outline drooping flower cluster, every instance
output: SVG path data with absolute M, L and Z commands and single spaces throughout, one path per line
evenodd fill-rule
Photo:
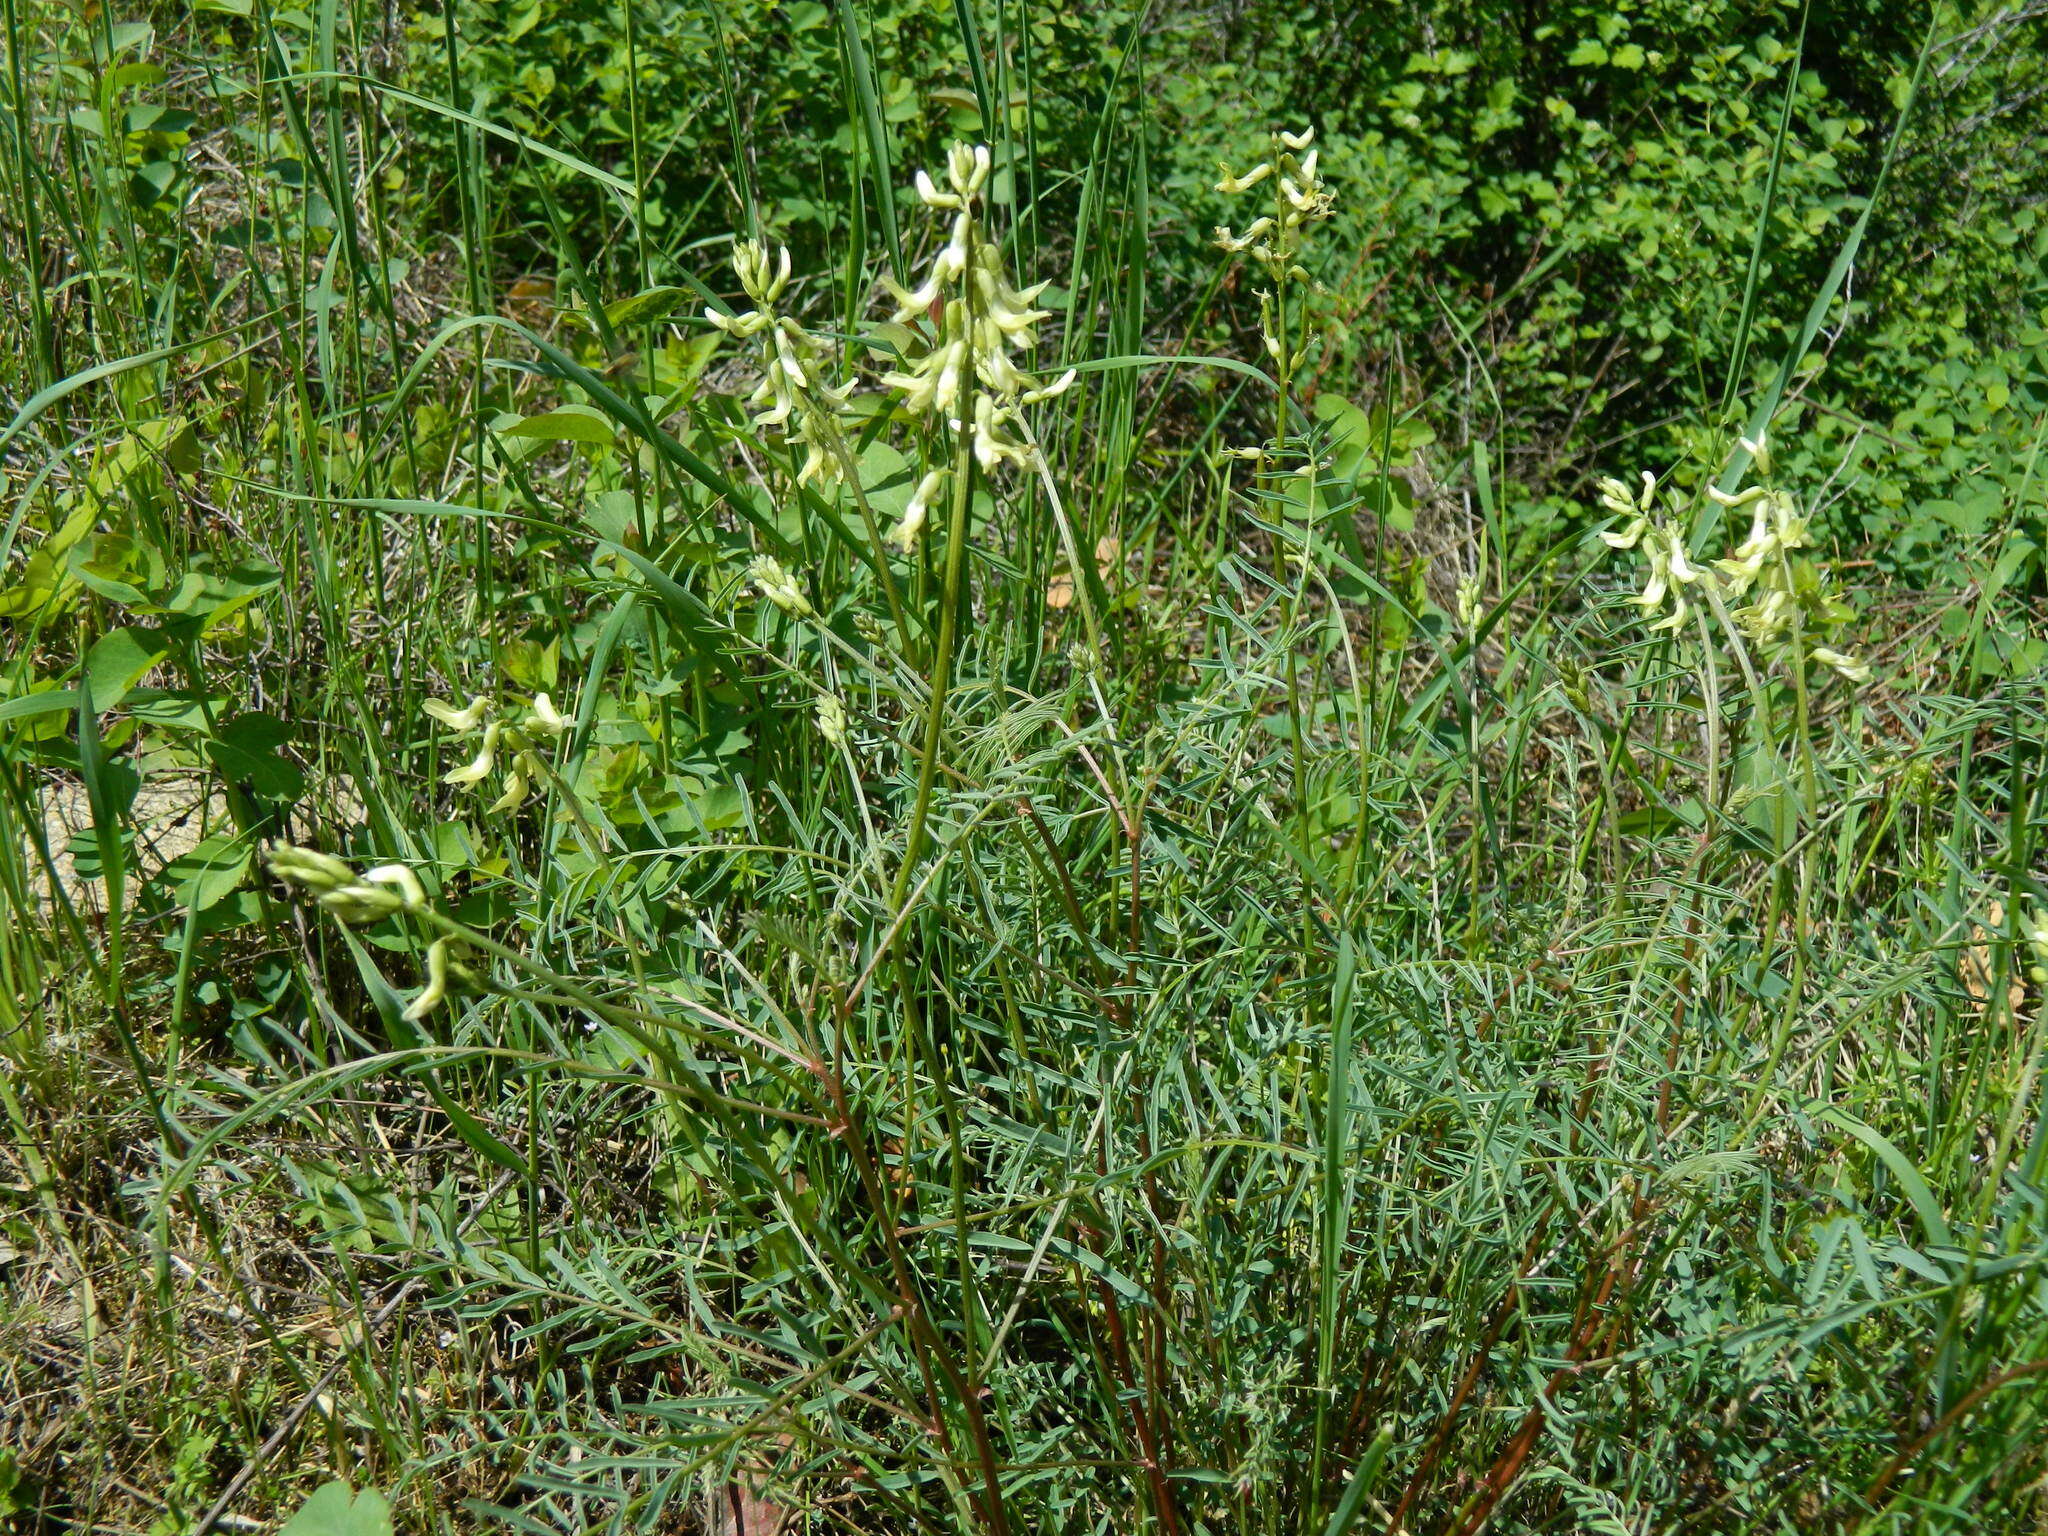
M 524 802 L 534 783 L 546 776 L 539 754 L 540 748 L 562 736 L 571 722 L 558 712 L 547 693 L 536 694 L 526 711 L 505 719 L 492 719 L 493 702 L 485 696 L 474 696 L 462 710 L 438 699 L 424 704 L 424 712 L 460 737 L 482 729 L 480 748 L 469 762 L 443 775 L 443 783 L 457 786 L 478 784 L 487 778 L 503 759 L 509 763 L 499 797 L 486 808 L 491 815 L 515 810 Z
M 428 898 L 415 873 L 406 865 L 394 863 L 377 866 L 359 875 L 346 861 L 295 844 L 273 844 L 267 851 L 267 863 L 277 878 L 311 893 L 317 904 L 346 924 L 363 926 L 399 912 L 423 908 Z
M 938 333 L 924 354 L 883 376 L 882 383 L 899 394 L 903 409 L 915 416 L 936 415 L 952 432 L 969 434 L 977 462 L 987 471 L 1003 461 L 1029 467 L 1037 450 L 1017 432 L 1022 408 L 1062 394 L 1075 381 L 1074 369 L 1045 384 L 1020 363 L 1037 345 L 1037 327 L 1051 312 L 1032 307 L 1047 284 L 1017 290 L 1009 284 L 996 243 L 986 237 L 979 212 L 992 167 L 988 147 L 955 144 L 949 154 L 944 189 L 922 170 L 916 177 L 917 194 L 929 209 L 953 215 L 948 241 L 934 257 L 924 282 L 914 291 L 884 279 L 896 307 L 895 324 L 929 317 Z M 925 512 L 951 473 L 941 470 L 925 476 L 892 540 L 905 550 L 913 544 Z
M 1810 523 L 1787 493 L 1767 485 L 1754 485 L 1731 495 L 1711 486 L 1706 494 L 1725 509 L 1751 508 L 1749 534 L 1729 556 L 1703 566 L 1691 560 L 1681 526 L 1656 516 L 1657 481 L 1644 471 L 1640 493 L 1610 477 L 1598 482 L 1602 505 L 1626 522 L 1619 530 L 1603 530 L 1601 537 L 1613 549 L 1640 549 L 1650 568 L 1636 603 L 1654 612 L 1670 602 L 1670 612 L 1647 627 L 1664 633 L 1679 630 L 1691 612 L 1690 590 L 1696 587 L 1728 607 L 1735 625 L 1762 652 L 1796 666 L 1811 662 L 1826 666 L 1851 682 L 1864 682 L 1872 675 L 1868 663 L 1814 639 L 1853 617 L 1853 611 L 1828 586 L 1824 570 L 1803 551 L 1809 546 Z M 1770 460 L 1767 444 L 1741 439 L 1760 475 L 1769 476 Z
M 834 362 L 829 348 L 810 334 L 796 318 L 777 309 L 791 277 L 790 253 L 783 247 L 772 261 L 766 247 L 755 240 L 736 244 L 732 264 L 743 290 L 757 307 L 736 315 L 707 307 L 705 317 L 714 326 L 739 340 L 758 339 L 763 376 L 746 403 L 758 409 L 752 420 L 757 428 L 782 430 L 805 445 L 806 455 L 797 475 L 799 485 L 818 479 L 834 484 L 841 478 L 842 448 L 839 416 L 854 388 L 851 378 L 835 385 L 828 381 Z
M 405 864 L 389 863 L 358 873 L 345 861 L 302 846 L 274 843 L 266 849 L 266 862 L 273 875 L 285 884 L 309 893 L 320 907 L 347 925 L 364 926 L 402 912 L 424 912 L 429 898 L 415 873 Z M 475 979 L 456 957 L 451 939 L 445 936 L 432 941 L 426 953 L 427 984 L 401 1015 L 408 1022 L 418 1022 L 445 1000 L 452 981 L 474 983 Z

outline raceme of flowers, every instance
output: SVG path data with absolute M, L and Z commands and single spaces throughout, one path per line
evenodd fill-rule
M 754 240 L 737 243 L 731 262 L 742 288 L 757 307 L 736 315 L 707 307 L 705 317 L 712 325 L 739 340 L 758 338 L 763 375 L 746 404 L 759 408 L 752 419 L 757 429 L 781 429 L 806 446 L 806 457 L 796 476 L 800 485 L 816 479 L 837 483 L 844 457 L 838 418 L 854 388 L 851 378 L 835 385 L 827 381 L 834 364 L 831 352 L 795 318 L 776 309 L 790 282 L 791 254 L 783 247 L 772 262 L 766 247 Z
M 1851 682 L 1867 682 L 1872 672 L 1867 662 L 1812 639 L 1853 618 L 1853 610 L 1828 587 L 1823 569 L 1808 555 L 1810 524 L 1791 497 L 1781 490 L 1758 484 L 1732 494 L 1710 487 L 1707 494 L 1727 510 L 1750 509 L 1750 531 L 1729 557 L 1701 564 L 1691 557 L 1682 525 L 1657 513 L 1658 482 L 1643 471 L 1639 490 L 1610 477 L 1599 481 L 1601 503 L 1624 522 L 1619 530 L 1602 530 L 1601 537 L 1610 548 L 1638 550 L 1649 567 L 1636 603 L 1664 615 L 1647 626 L 1652 631 L 1677 632 L 1690 616 L 1695 594 L 1722 602 L 1741 633 L 1767 655 L 1794 662 L 1807 661 L 1824 665 Z M 1768 475 L 1770 461 L 1766 444 L 1742 439 L 1760 474 Z M 1794 656 L 1795 639 L 1804 650 Z
M 1270 206 L 1239 233 L 1226 224 L 1215 229 L 1215 242 L 1228 256 L 1248 255 L 1267 280 L 1258 293 L 1263 348 L 1285 379 L 1299 371 L 1308 360 L 1318 332 L 1308 323 L 1306 306 L 1296 305 L 1291 329 L 1286 295 L 1290 287 L 1313 289 L 1315 280 L 1301 262 L 1311 229 L 1332 217 L 1336 199 L 1319 174 L 1320 151 L 1313 146 L 1316 131 L 1311 127 L 1296 132 L 1278 131 L 1271 136 L 1268 157 L 1240 174 L 1220 163 L 1216 192 L 1235 197 L 1265 187 Z M 1223 448 L 1217 458 L 1261 462 L 1269 456 L 1268 446 Z M 1309 463 L 1299 472 L 1312 477 L 1318 467 Z
M 1217 246 L 1232 254 L 1248 252 L 1276 283 L 1284 278 L 1306 283 L 1312 279 L 1297 261 L 1308 227 L 1330 218 L 1335 199 L 1319 175 L 1319 151 L 1312 146 L 1316 130 L 1309 128 L 1296 133 L 1282 131 L 1273 134 L 1270 157 L 1240 175 L 1219 164 L 1222 175 L 1214 190 L 1227 195 L 1239 195 L 1272 178 L 1272 211 L 1257 218 L 1240 233 L 1221 225 L 1214 231 Z
M 1023 364 L 1049 311 L 1032 307 L 1046 284 L 1019 290 L 1007 281 L 997 244 L 985 236 L 981 208 L 993 164 L 988 147 L 956 144 L 948 154 L 943 187 L 921 170 L 916 177 L 917 194 L 927 207 L 951 219 L 949 236 L 915 291 L 885 279 L 897 325 L 928 320 L 937 331 L 930 347 L 880 378 L 909 416 L 934 418 L 950 432 L 969 435 L 977 461 L 985 471 L 1005 462 L 1030 467 L 1037 452 L 1020 428 L 1022 408 L 1057 396 L 1074 383 L 1074 369 L 1047 383 Z M 835 350 L 780 307 L 791 281 L 790 252 L 745 240 L 734 247 L 733 268 L 753 307 L 737 314 L 707 308 L 707 321 L 737 340 L 758 342 L 761 377 L 748 401 L 756 428 L 781 430 L 806 446 L 797 482 L 840 483 L 851 460 L 844 420 L 855 382 L 849 377 L 835 383 Z M 924 473 L 887 541 L 906 556 L 915 549 L 930 512 L 953 476 L 942 466 Z M 808 613 L 809 607 L 789 573 L 756 567 L 750 574 L 757 591 L 790 613 Z
M 439 700 L 426 702 L 423 711 L 459 737 L 482 730 L 479 749 L 470 761 L 444 775 L 443 783 L 457 786 L 475 785 L 487 779 L 501 764 L 506 765 L 500 795 L 485 809 L 493 814 L 516 810 L 525 800 L 535 782 L 546 775 L 539 751 L 567 731 L 570 721 L 558 712 L 547 693 L 538 693 L 525 711 L 506 718 L 491 718 L 495 709 L 489 697 L 475 696 L 463 709 Z
M 897 325 L 928 317 L 938 327 L 935 341 L 923 354 L 882 377 L 882 384 L 899 394 L 901 407 L 912 416 L 936 416 L 951 432 L 970 434 L 976 460 L 986 471 L 1005 461 L 1029 468 L 1035 462 L 1036 448 L 1017 434 L 1021 409 L 1063 393 L 1077 378 L 1072 369 L 1046 383 L 1018 363 L 1037 346 L 1037 326 L 1051 312 L 1032 307 L 1046 286 L 1045 282 L 1019 291 L 1007 281 L 997 244 L 985 236 L 980 211 L 992 164 L 988 147 L 957 144 L 949 152 L 944 189 L 922 170 L 915 179 L 918 196 L 930 210 L 951 216 L 950 238 L 934 257 L 923 283 L 913 291 L 884 279 L 897 307 L 892 319 Z M 925 476 L 898 531 L 899 548 L 913 543 L 924 513 L 947 479 L 948 471 Z

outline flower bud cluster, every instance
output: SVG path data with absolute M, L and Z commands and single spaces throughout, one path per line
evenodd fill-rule
M 846 745 L 848 729 L 848 714 L 843 700 L 834 693 L 826 692 L 819 695 L 816 701 L 814 714 L 815 724 L 821 738 L 832 748 L 839 749 Z
M 772 556 L 762 555 L 751 562 L 747 571 L 750 581 L 761 596 L 792 617 L 808 617 L 814 613 L 813 607 L 795 576 Z
M 1074 369 L 1047 384 L 1017 363 L 1037 346 L 1037 327 L 1051 312 L 1033 307 L 1046 283 L 1018 290 L 1008 283 L 998 248 L 982 228 L 981 206 L 992 166 L 988 147 L 956 144 L 949 153 L 943 189 L 923 170 L 916 177 L 917 194 L 929 209 L 952 216 L 949 239 L 934 257 L 923 284 L 911 291 L 884 279 L 896 307 L 896 324 L 927 317 L 937 326 L 937 338 L 927 352 L 881 378 L 884 385 L 900 394 L 902 409 L 915 416 L 936 415 L 952 431 L 969 435 L 977 461 L 985 471 L 1004 461 L 1029 467 L 1037 451 L 1015 431 L 1021 408 L 1059 395 L 1075 382 Z M 911 504 L 918 524 L 941 483 L 928 476 Z M 918 532 L 908 510 L 894 540 L 907 550 Z
M 1801 552 L 1810 545 L 1810 523 L 1787 493 L 1761 484 L 1730 495 L 1710 486 L 1707 495 L 1726 509 L 1751 508 L 1749 534 L 1729 556 L 1702 566 L 1691 560 L 1679 525 L 1655 515 L 1656 479 L 1644 471 L 1640 493 L 1610 477 L 1599 481 L 1600 501 L 1608 511 L 1626 520 L 1620 530 L 1603 530 L 1600 537 L 1614 549 L 1640 549 L 1650 568 L 1637 604 L 1655 611 L 1670 601 L 1670 613 L 1647 627 L 1670 633 L 1683 625 L 1690 612 L 1689 590 L 1695 587 L 1732 607 L 1729 615 L 1743 634 L 1763 650 L 1796 664 L 1811 662 L 1824 665 L 1851 682 L 1866 682 L 1872 674 L 1868 663 L 1831 646 L 1808 643 L 1801 655 L 1794 655 L 1795 637 L 1806 640 L 1853 617 L 1853 611 L 1828 586 L 1823 568 Z M 1768 474 L 1770 462 L 1767 445 L 1742 439 L 1760 473 Z
M 265 849 L 265 861 L 274 876 L 287 885 L 310 894 L 319 906 L 345 924 L 366 925 L 402 912 L 421 912 L 428 906 L 426 893 L 412 869 L 398 862 L 376 866 L 359 874 L 345 861 L 302 846 L 274 842 Z M 426 955 L 427 985 L 401 1015 L 408 1022 L 418 1022 L 446 999 L 452 980 L 474 983 L 475 977 L 455 959 L 449 938 L 443 937 L 430 944 Z
M 499 796 L 486 809 L 491 815 L 516 810 L 526 799 L 534 782 L 546 776 L 538 751 L 565 733 L 571 723 L 555 707 L 547 693 L 536 694 L 525 712 L 494 720 L 492 700 L 479 694 L 460 710 L 445 701 L 428 701 L 423 712 L 460 737 L 482 730 L 479 750 L 469 762 L 445 774 L 442 782 L 452 786 L 473 785 L 486 780 L 502 761 L 508 764 Z
M 790 253 L 783 247 L 772 261 L 766 247 L 755 240 L 736 244 L 732 264 L 743 289 L 756 307 L 738 315 L 707 308 L 704 315 L 712 325 L 739 340 L 758 339 L 763 376 L 746 403 L 757 409 L 752 421 L 757 428 L 782 430 L 805 445 L 806 456 L 797 476 L 799 485 L 818 479 L 835 484 L 840 476 L 839 416 L 854 388 L 850 378 L 834 386 L 827 378 L 833 367 L 832 352 L 794 317 L 776 309 L 791 280 Z

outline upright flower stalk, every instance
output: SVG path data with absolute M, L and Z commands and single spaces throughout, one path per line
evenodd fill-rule
M 1295 132 L 1277 131 L 1270 138 L 1268 157 L 1239 175 L 1220 163 L 1217 192 L 1236 197 L 1265 187 L 1270 206 L 1239 233 L 1227 225 L 1216 227 L 1215 242 L 1228 256 L 1246 255 L 1266 279 L 1259 295 L 1262 347 L 1275 369 L 1277 392 L 1274 447 L 1286 443 L 1293 378 L 1308 359 L 1313 340 L 1306 322 L 1306 298 L 1315 281 L 1301 262 L 1311 230 L 1333 214 L 1336 199 L 1320 177 L 1320 151 L 1314 147 L 1315 130 L 1311 127 Z M 1262 447 L 1233 450 L 1230 456 L 1260 462 L 1267 456 Z
M 1270 205 L 1240 233 L 1226 225 L 1215 228 L 1216 245 L 1230 257 L 1247 256 L 1265 279 L 1259 293 L 1262 347 L 1273 367 L 1276 386 L 1271 444 L 1226 450 L 1225 457 L 1250 461 L 1263 473 L 1269 457 L 1284 453 L 1293 437 L 1294 379 L 1311 354 L 1317 338 L 1309 323 L 1307 301 L 1316 284 L 1302 261 L 1312 228 L 1332 217 L 1336 199 L 1320 177 L 1320 151 L 1314 147 L 1315 130 L 1312 126 L 1296 132 L 1278 131 L 1271 135 L 1267 158 L 1239 174 L 1220 164 L 1216 191 L 1232 197 L 1264 189 Z M 1290 629 L 1298 617 L 1309 569 L 1319 467 L 1312 452 L 1299 470 L 1303 485 L 1301 533 L 1293 558 L 1301 578 L 1290 590 L 1286 614 Z M 1295 730 L 1291 750 L 1296 805 L 1306 852 L 1307 772 L 1303 732 Z M 1292 645 L 1287 652 L 1287 696 L 1289 719 L 1301 719 L 1300 662 Z M 1290 554 L 1285 536 L 1274 541 L 1273 576 L 1276 584 L 1285 582 Z M 1284 507 L 1288 499 L 1284 483 L 1275 476 L 1266 488 L 1277 505 Z
M 1007 464 L 1034 470 L 1043 462 L 1021 419 L 1024 408 L 1059 395 L 1074 383 L 1074 369 L 1047 383 L 1019 364 L 1037 346 L 1037 326 L 1049 313 L 1032 306 L 1046 284 L 1018 290 L 1008 282 L 997 247 L 984 233 L 981 210 L 992 163 L 988 147 L 956 144 L 948 155 L 943 188 L 922 170 L 915 179 L 919 198 L 935 214 L 950 215 L 949 239 L 935 256 L 922 284 L 913 291 L 885 279 L 899 324 L 928 318 L 937 332 L 930 348 L 882 377 L 907 415 L 930 420 L 952 438 L 951 466 L 925 475 L 892 539 L 905 552 L 915 546 L 929 507 L 943 491 L 950 496 L 940 617 L 915 801 L 891 903 L 900 911 L 924 843 L 957 644 L 973 477 Z
M 762 376 L 748 400 L 756 429 L 782 432 L 805 449 L 795 477 L 798 485 L 845 486 L 855 499 L 876 557 L 876 566 L 900 641 L 908 646 L 908 629 L 897 588 L 882 551 L 883 537 L 861 482 L 843 420 L 855 384 L 850 377 L 834 383 L 835 359 L 831 349 L 781 306 L 790 281 L 792 260 L 786 247 L 771 256 L 766 245 L 752 240 L 736 243 L 731 265 L 753 308 L 733 315 L 708 307 L 704 317 L 715 327 L 738 340 L 756 343 Z M 791 605 L 767 594 L 788 612 Z

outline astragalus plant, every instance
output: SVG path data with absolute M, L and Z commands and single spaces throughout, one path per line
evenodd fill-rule
M 1542 452 L 1487 415 L 1479 370 L 1455 400 L 1360 367 L 1359 135 L 1290 125 L 1222 174 L 1153 187 L 1142 126 L 1106 116 L 1074 177 L 1033 161 L 1035 12 L 961 4 L 1002 24 L 973 54 L 975 141 L 899 188 L 908 119 L 849 6 L 776 8 L 793 39 L 834 26 L 848 150 L 809 190 L 846 199 L 828 240 L 780 242 L 792 204 L 731 92 L 716 237 L 660 231 L 637 59 L 725 35 L 624 40 L 630 166 L 593 166 L 459 88 L 477 53 L 439 19 L 463 263 L 426 324 L 374 211 L 404 197 L 338 13 L 203 12 L 266 43 L 248 78 L 253 206 L 198 245 L 161 209 L 42 295 L 38 335 L 82 305 L 122 354 L 14 390 L 5 624 L 6 992 L 0 1328 L 1 1504 L 50 1529 L 253 1530 L 334 1474 L 387 1495 L 407 1530 L 1315 1535 L 2024 1529 L 2043 1509 L 2042 698 L 2018 679 L 1952 694 L 1826 536 L 1823 499 L 1748 440 L 1754 485 L 1709 489 L 1713 463 L 1606 487 L 1552 538 L 1509 473 Z M 144 173 L 141 117 L 88 166 L 9 139 L 0 175 L 81 241 Z M 1230 209 L 1198 289 L 1155 304 L 1146 244 L 1218 198 Z M 498 153 L 589 189 L 618 224 L 584 228 L 566 194 L 510 229 L 486 171 Z M 182 844 L 147 812 L 143 783 L 199 785 Z M 494 247 L 560 274 L 498 295 Z M 1134 21 L 1117 79 L 1142 96 L 1152 35 Z M 1797 395 L 1758 411 L 1777 445 L 1798 442 Z

